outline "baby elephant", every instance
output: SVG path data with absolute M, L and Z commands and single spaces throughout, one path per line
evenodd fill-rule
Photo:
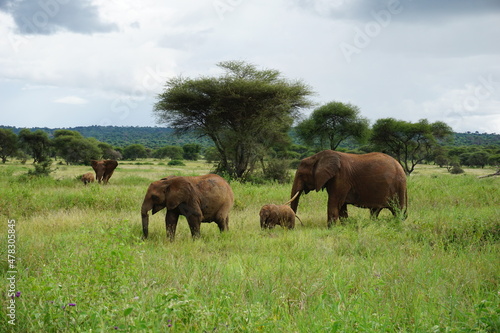
M 87 172 L 89 173 L 86 173 L 81 176 L 81 181 L 85 184 L 83 185 L 87 185 L 87 183 L 90 183 L 95 181 L 94 174 L 91 172 Z
M 271 229 L 275 227 L 273 226 L 279 225 L 284 228 L 289 229 L 293 229 L 295 226 L 295 218 L 297 217 L 294 212 L 289 205 L 290 202 L 294 200 L 297 196 L 299 192 L 297 192 L 294 197 L 287 202 L 281 205 L 269 204 L 262 207 L 259 214 L 260 216 L 260 224 L 262 229 L 268 228 Z
M 260 223 L 262 230 L 267 228 L 271 229 L 275 227 L 273 226 L 279 225 L 284 228 L 289 229 L 293 229 L 295 226 L 295 214 L 289 205 L 284 205 L 266 204 L 262 207 L 259 214 L 260 216 Z

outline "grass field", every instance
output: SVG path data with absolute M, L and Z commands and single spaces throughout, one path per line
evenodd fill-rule
M 492 169 L 466 169 L 466 174 L 453 176 L 435 166 L 420 166 L 409 179 L 409 217 L 404 221 L 393 219 L 389 212 L 383 212 L 378 220 L 370 220 L 368 210 L 349 207 L 350 218 L 342 225 L 326 229 L 326 192 L 311 193 L 301 198 L 298 214 L 304 223 L 291 232 L 278 228 L 271 231 L 260 231 L 258 212 L 265 203 L 283 203 L 289 198 L 291 185 L 259 185 L 231 183 L 235 194 L 235 205 L 230 215 L 230 231 L 221 235 L 214 223 L 201 225 L 202 239 L 192 241 L 186 220 L 180 219 L 175 242 L 167 242 L 163 212 L 150 218 L 150 239 L 141 241 L 140 206 L 149 183 L 169 174 L 192 175 L 208 173 L 210 167 L 202 161 L 175 168 L 151 160 L 144 163 L 121 162 L 107 186 L 95 184 L 85 186 L 75 178 L 92 168 L 79 166 L 59 166 L 51 178 L 30 179 L 23 176 L 33 166 L 17 164 L 0 165 L 1 264 L 3 277 L 0 332 L 235 332 L 500 332 L 500 178 L 477 179 L 478 175 L 493 173 Z

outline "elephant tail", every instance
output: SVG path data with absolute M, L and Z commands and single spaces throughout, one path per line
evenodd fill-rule
M 304 225 L 301 219 L 296 215 L 295 216 L 300 222 L 303 227 Z
M 406 219 L 408 216 L 408 199 L 407 188 L 405 188 L 404 195 L 404 204 L 403 215 L 403 219 Z

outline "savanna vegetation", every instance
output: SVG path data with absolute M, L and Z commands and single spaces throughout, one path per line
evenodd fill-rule
M 91 184 L 84 186 L 76 177 L 92 169 L 88 166 L 58 165 L 49 177 L 29 176 L 32 166 L 15 160 L 0 165 L 0 225 L 1 235 L 0 248 L 4 287 L 0 326 L 1 332 L 209 332 L 498 332 L 500 328 L 500 189 L 498 176 L 482 179 L 476 177 L 494 172 L 494 168 L 466 169 L 465 175 L 452 175 L 437 166 L 419 165 L 408 179 L 409 215 L 405 222 L 394 218 L 387 210 L 376 220 L 370 220 L 368 210 L 349 206 L 350 218 L 330 229 L 326 229 L 326 192 L 312 192 L 302 197 L 298 213 L 304 223 L 290 232 L 279 227 L 269 231 L 260 231 L 258 212 L 263 204 L 286 202 L 290 195 L 291 183 L 250 184 L 231 181 L 236 201 L 230 216 L 230 231 L 221 235 L 214 223 L 201 225 L 202 238 L 193 242 L 186 221 L 181 217 L 175 243 L 167 242 L 163 211 L 151 217 L 149 239 L 141 240 L 140 206 L 149 182 L 171 174 L 191 175 L 208 173 L 210 165 L 203 162 L 183 161 L 187 166 L 168 166 L 159 160 L 121 161 L 108 185 Z M 8 220 L 15 222 L 15 261 L 8 261 Z M 15 265 L 15 293 L 8 295 L 10 265 Z M 15 325 L 10 325 L 7 308 L 12 296 L 15 303 Z
M 459 136 L 459 146 L 454 144 L 451 128 L 442 122 L 430 123 L 424 119 L 415 124 L 390 118 L 377 120 L 372 127 L 357 106 L 334 101 L 319 107 L 307 118 L 300 111 L 310 105 L 311 88 L 302 82 L 287 79 L 278 71 L 258 68 L 243 62 L 223 62 L 218 65 L 223 72 L 220 76 L 169 79 L 153 110 L 159 121 L 175 129 L 149 128 L 89 127 L 87 134 L 75 129 L 48 130 L 0 128 L 0 230 L 4 236 L 0 242 L 4 287 L 0 332 L 88 332 L 93 331 L 160 332 L 500 332 L 500 189 L 498 177 L 477 178 L 494 173 L 500 164 L 498 134 L 485 143 L 475 132 L 473 145 L 465 144 L 468 136 Z M 263 204 L 287 202 L 291 189 L 291 176 L 300 159 L 327 148 L 357 153 L 383 151 L 398 159 L 408 175 L 409 216 L 404 222 L 385 211 L 378 220 L 370 220 L 368 210 L 349 206 L 349 218 L 327 230 L 326 226 L 326 192 L 312 193 L 302 197 L 298 213 L 304 224 L 291 231 L 282 228 L 260 231 L 258 212 Z M 182 217 L 173 244 L 165 238 L 164 211 L 150 218 L 149 239 L 141 240 L 140 207 L 149 183 L 169 175 L 202 175 L 214 170 L 229 180 L 235 194 L 235 205 L 230 214 L 229 232 L 220 234 L 214 223 L 201 226 L 201 238 L 193 242 L 186 222 Z M 121 160 L 108 185 L 82 184 L 78 178 L 90 170 L 91 159 Z M 109 139 L 101 139 L 104 132 L 112 133 Z

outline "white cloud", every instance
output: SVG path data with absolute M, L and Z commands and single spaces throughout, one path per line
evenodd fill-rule
M 220 73 L 214 64 L 226 60 L 245 60 L 261 67 L 278 69 L 289 79 L 302 79 L 318 93 L 313 99 L 320 103 L 336 100 L 358 104 L 363 115 L 372 120 L 389 117 L 412 121 L 423 118 L 445 121 L 458 131 L 475 129 L 468 126 L 481 126 L 481 131 L 497 132 L 500 119 L 500 68 L 498 64 L 500 44 L 495 43 L 500 32 L 498 0 L 479 0 L 473 4 L 469 0 L 421 1 L 399 0 L 402 11 L 391 15 L 389 22 L 372 13 L 389 9 L 387 0 L 311 0 L 277 1 L 189 0 L 185 1 L 133 0 L 92 0 L 82 13 L 90 14 L 89 20 L 72 21 L 80 5 L 70 5 L 65 12 L 61 6 L 56 18 L 40 34 L 28 35 L 19 34 L 18 27 L 22 13 L 36 13 L 36 4 L 25 4 L 13 12 L 1 5 L 14 0 L 0 0 L 0 35 L 8 37 L 0 40 L 0 109 L 10 111 L 5 125 L 26 126 L 29 119 L 38 122 L 29 126 L 65 127 L 103 123 L 117 125 L 155 125 L 152 110 L 156 95 L 161 92 L 166 80 L 173 76 L 195 77 Z M 355 44 L 358 31 L 370 32 L 369 41 L 358 40 L 359 51 L 347 61 L 340 48 L 341 43 Z M 28 113 L 41 111 L 55 115 L 51 117 L 37 118 Z M 486 90 L 481 87 L 480 77 L 491 78 Z M 68 114 L 65 108 L 72 103 L 80 106 Z
M 68 96 L 60 98 L 59 98 L 53 101 L 56 103 L 64 104 L 77 105 L 83 105 L 88 103 L 88 100 L 84 99 L 80 97 L 74 96 Z

